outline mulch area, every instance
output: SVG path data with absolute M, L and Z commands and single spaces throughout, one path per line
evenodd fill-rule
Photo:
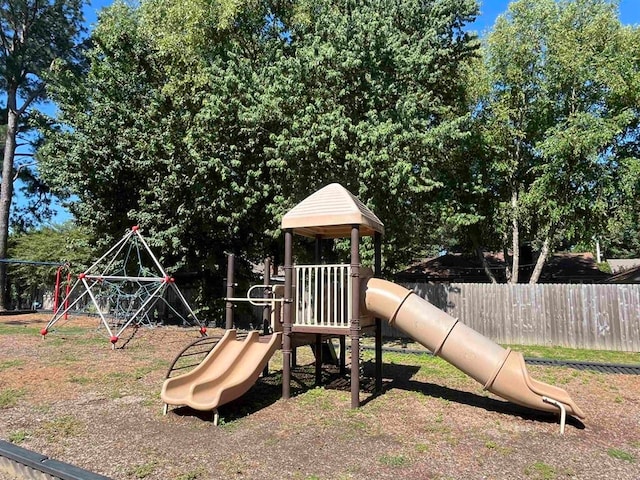
M 522 408 L 483 392 L 481 386 L 461 374 L 442 375 L 437 359 L 418 360 L 411 356 L 385 358 L 384 395 L 372 395 L 372 365 L 365 362 L 361 409 L 350 410 L 349 380 L 333 369 L 325 370 L 323 388 L 313 388 L 313 358 L 308 347 L 301 347 L 293 385 L 293 399 L 281 401 L 281 357 L 278 351 L 271 363 L 272 375 L 261 379 L 245 396 L 220 409 L 221 424 L 214 428 L 210 413 L 195 412 L 187 408 L 174 408 L 164 417 L 159 393 L 169 365 L 178 351 L 198 337 L 197 329 L 172 327 L 129 329 L 114 350 L 96 318 L 74 318 L 43 340 L 38 333 L 50 318 L 41 314 L 0 317 L 0 437 L 46 455 L 116 479 L 170 479 L 187 480 L 221 478 L 272 479 L 442 479 L 453 478 L 478 479 L 602 479 L 637 480 L 640 469 L 640 382 L 637 377 L 549 367 L 530 367 L 531 377 L 564 387 L 587 413 L 585 421 L 570 420 L 565 435 L 560 435 L 556 416 Z

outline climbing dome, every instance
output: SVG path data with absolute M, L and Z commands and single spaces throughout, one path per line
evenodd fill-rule
M 153 315 L 160 302 L 185 324 L 198 325 L 203 335 L 206 330 L 197 317 L 176 285 L 174 279 L 167 274 L 147 244 L 138 227 L 134 225 L 120 240 L 89 268 L 79 275 L 74 285 L 54 313 L 53 317 L 41 332 L 44 337 L 61 319 L 67 319 L 70 311 L 80 310 L 99 316 L 112 344 L 116 343 L 124 330 L 129 326 L 152 326 L 155 322 Z

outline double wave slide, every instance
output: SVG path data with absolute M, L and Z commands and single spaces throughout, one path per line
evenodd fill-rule
M 228 330 L 218 343 L 197 367 L 185 374 L 165 380 L 161 392 L 161 397 L 165 405 L 165 414 L 168 405 L 187 405 L 197 410 L 214 412 L 214 420 L 217 424 L 217 407 L 233 400 L 247 392 L 256 381 L 274 352 L 281 348 L 282 334 L 276 333 L 269 336 L 260 337 L 259 332 L 253 330 L 243 341 L 236 339 L 236 330 Z
M 485 389 L 511 402 L 542 411 L 561 413 L 561 431 L 563 431 L 566 413 L 581 418 L 586 417 L 564 389 L 531 379 L 528 373 L 521 353 L 505 349 L 436 307 L 410 290 L 396 284 L 372 277 L 364 285 L 364 301 L 366 310 L 373 315 L 387 320 L 391 326 L 403 331 L 421 344 L 483 385 Z

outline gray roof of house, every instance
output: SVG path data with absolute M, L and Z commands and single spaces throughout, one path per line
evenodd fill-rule
M 608 259 L 607 262 L 611 268 L 612 273 L 615 274 L 620 273 L 626 270 L 636 267 L 640 266 L 640 258 L 636 258 L 634 259 Z

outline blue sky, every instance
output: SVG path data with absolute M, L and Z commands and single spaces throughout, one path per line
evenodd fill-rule
M 481 34 L 486 30 L 490 29 L 498 15 L 505 12 L 510 1 L 506 0 L 480 0 L 481 13 L 474 25 L 477 31 Z M 623 23 L 628 24 L 640 24 L 640 0 L 620 0 L 620 18 Z M 85 7 L 85 17 L 89 25 L 95 23 L 97 17 L 97 13 L 104 7 L 113 3 L 112 0 L 92 0 L 89 5 Z
M 474 23 L 471 27 L 481 35 L 490 30 L 498 16 L 507 10 L 510 0 L 480 0 L 480 14 Z M 640 24 L 640 0 L 620 0 L 620 19 L 622 23 L 636 25 Z M 90 29 L 96 22 L 98 12 L 104 7 L 112 4 L 113 0 L 90 0 L 89 4 L 85 6 L 84 10 L 86 22 Z M 62 222 L 69 219 L 69 214 L 60 208 L 58 215 L 54 218 L 54 222 Z
M 480 14 L 473 26 L 481 35 L 491 29 L 497 17 L 506 11 L 510 1 L 504 0 L 480 0 Z M 619 0 L 620 21 L 625 24 L 635 25 L 640 24 L 640 0 Z

